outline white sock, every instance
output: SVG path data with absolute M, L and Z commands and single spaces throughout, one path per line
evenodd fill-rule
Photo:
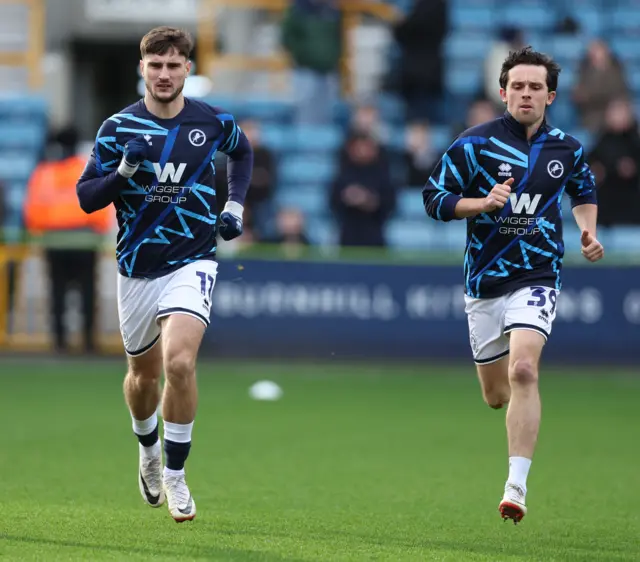
M 137 436 L 143 436 L 150 435 L 155 429 L 157 435 L 158 420 L 157 413 L 156 411 L 152 416 L 145 420 L 137 420 L 131 413 L 133 430 Z M 158 438 L 153 445 L 147 447 L 139 443 L 140 453 L 147 457 L 156 457 L 161 455 L 161 444 Z
M 187 424 L 180 424 L 164 421 L 164 438 L 175 443 L 187 443 L 191 441 L 192 430 L 194 422 Z
M 526 485 L 528 473 L 531 465 L 531 460 L 524 457 L 509 457 L 509 473 L 507 482 L 518 486 L 526 493 Z
M 154 412 L 151 417 L 145 420 L 137 420 L 131 413 L 132 420 L 133 430 L 136 435 L 144 436 L 149 434 L 158 426 L 158 421 L 157 412 Z
M 174 477 L 183 476 L 185 475 L 185 471 L 184 469 L 178 470 L 174 470 L 170 469 L 165 466 L 163 470 L 163 477 L 165 478 L 173 476 Z

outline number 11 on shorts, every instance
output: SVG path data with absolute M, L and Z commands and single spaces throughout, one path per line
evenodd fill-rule
M 207 274 L 201 271 L 197 271 L 196 274 L 200 279 L 201 285 L 201 291 L 203 295 L 210 301 L 212 300 L 212 296 L 214 283 L 214 279 L 213 276 Z M 207 279 L 209 282 L 209 288 L 207 292 Z

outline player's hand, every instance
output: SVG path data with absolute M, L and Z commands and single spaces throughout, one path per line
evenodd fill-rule
M 483 212 L 491 212 L 495 210 L 503 208 L 509 198 L 511 191 L 511 186 L 514 182 L 514 178 L 509 178 L 502 184 L 496 184 L 488 195 L 485 197 L 483 207 Z
M 593 262 L 597 261 L 603 258 L 604 254 L 604 249 L 602 245 L 594 236 L 590 234 L 588 230 L 583 230 L 581 236 L 581 252 L 584 257 L 590 261 Z
M 118 170 L 119 174 L 125 177 L 131 177 L 137 170 L 139 166 L 148 156 L 148 144 L 142 135 L 138 135 L 126 143 L 124 147 L 124 154 Z
M 229 241 L 241 235 L 243 231 L 243 222 L 242 218 L 243 212 L 243 206 L 236 202 L 228 201 L 220 215 L 220 221 L 218 231 L 220 235 L 225 241 Z

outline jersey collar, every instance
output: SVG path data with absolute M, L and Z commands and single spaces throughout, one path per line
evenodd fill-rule
M 546 118 L 544 118 L 539 128 L 529 141 L 526 136 L 526 127 L 519 122 L 506 110 L 503 116 L 503 121 L 508 129 L 518 136 L 525 140 L 532 143 L 540 136 L 547 131 L 548 127 L 547 126 Z

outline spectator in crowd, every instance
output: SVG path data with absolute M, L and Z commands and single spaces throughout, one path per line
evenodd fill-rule
M 385 246 L 384 230 L 387 221 L 395 210 L 396 192 L 391 180 L 389 161 L 379 158 L 380 146 L 374 138 L 361 133 L 353 133 L 347 141 L 345 158 L 339 163 L 339 167 L 331 188 L 330 199 L 330 206 L 338 222 L 340 242 L 341 246 Z
M 304 215 L 300 209 L 293 207 L 284 207 L 279 210 L 276 217 L 276 234 L 266 242 L 278 244 L 284 251 L 286 256 L 290 258 L 299 257 L 310 244 L 310 241 L 307 235 Z
M 258 236 L 266 235 L 268 221 L 272 213 L 272 201 L 276 185 L 276 162 L 273 154 L 269 148 L 262 144 L 259 124 L 251 120 L 244 120 L 238 123 L 252 145 L 254 157 L 254 162 L 250 187 L 245 202 L 245 209 L 251 209 L 254 227 Z
M 361 133 L 370 136 L 382 145 L 386 145 L 389 140 L 390 133 L 386 124 L 382 121 L 379 110 L 376 104 L 369 101 L 365 101 L 355 106 L 352 113 L 348 127 L 350 132 Z
M 442 46 L 448 30 L 447 5 L 446 0 L 416 0 L 411 10 L 393 28 L 394 37 L 401 54 L 399 65 L 399 92 L 405 103 L 407 119 L 411 121 L 427 119 L 433 122 L 439 119 L 438 109 L 443 90 L 443 65 Z
M 493 104 L 495 110 L 502 112 L 505 107 L 499 92 L 499 80 L 502 68 L 502 64 L 507 57 L 509 52 L 517 50 L 525 46 L 525 40 L 523 31 L 521 28 L 513 26 L 506 26 L 498 29 L 497 36 L 492 42 L 485 59 L 484 70 L 484 94 L 482 98 Z
M 598 188 L 598 201 L 599 205 L 598 218 L 601 225 L 608 226 L 618 224 L 640 224 L 640 137 L 637 120 L 630 102 L 627 98 L 616 98 L 609 103 L 605 115 L 605 129 L 600 135 L 588 157 Z
M 579 66 L 577 80 L 573 90 L 573 99 L 577 107 L 583 127 L 592 132 L 598 132 L 604 127 L 606 110 L 610 102 L 616 97 L 630 95 L 622 63 L 612 53 L 607 43 L 597 38 L 590 43 L 586 54 Z
M 49 272 L 48 278 L 51 326 L 55 348 L 59 352 L 69 351 L 65 319 L 67 291 L 74 285 L 81 293 L 83 322 L 82 331 L 84 352 L 92 352 L 96 349 L 95 331 L 96 269 L 103 237 L 110 229 L 115 221 L 112 207 L 90 214 L 85 214 L 77 203 L 76 184 L 85 167 L 87 157 L 78 154 L 78 133 L 74 127 L 65 127 L 54 135 L 48 145 L 46 158 L 37 166 L 29 180 L 24 210 L 26 229 L 31 236 L 41 236 Z
M 454 126 L 454 132 L 456 136 L 469 128 L 482 124 L 497 118 L 501 115 L 501 112 L 497 110 L 495 104 L 491 101 L 485 98 L 479 98 L 472 102 L 467 111 L 464 122 Z M 502 113 L 506 110 L 504 103 L 502 105 Z
M 339 98 L 339 66 L 342 53 L 342 39 L 341 16 L 336 0 L 294 0 L 286 11 L 282 26 L 282 45 L 291 58 L 294 66 L 294 93 L 297 104 L 297 123 L 320 124 L 332 122 L 334 107 Z
M 412 187 L 418 187 L 422 188 L 431 175 L 434 167 L 438 161 L 439 155 L 435 150 L 432 144 L 429 124 L 426 122 L 420 122 L 416 121 L 407 125 L 405 136 L 404 161 L 404 166 L 406 173 L 404 180 L 404 185 Z

